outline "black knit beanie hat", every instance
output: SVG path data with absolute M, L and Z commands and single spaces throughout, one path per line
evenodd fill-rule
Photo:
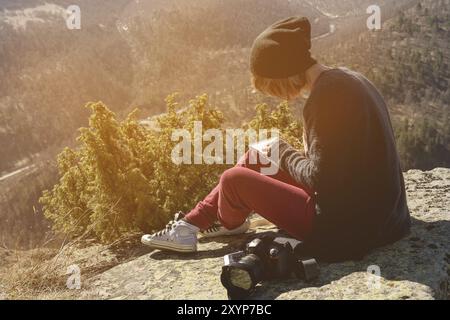
M 311 25 L 307 18 L 295 16 L 276 22 L 259 35 L 254 42 L 252 47 L 250 60 L 251 70 L 253 74 L 261 77 L 273 79 L 281 79 L 304 73 L 310 67 L 317 62 L 312 58 L 310 53 L 311 43 Z

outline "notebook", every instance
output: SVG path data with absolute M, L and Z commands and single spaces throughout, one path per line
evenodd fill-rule
M 278 164 L 279 160 L 278 158 L 278 154 L 272 152 L 271 156 L 268 156 L 264 151 L 265 147 L 268 146 L 274 146 L 278 147 L 278 145 L 279 137 L 274 137 L 268 139 L 262 140 L 250 145 L 249 148 L 258 152 L 259 156 L 265 159 L 266 160 L 261 162 L 264 164 L 269 164 L 270 162 L 270 168 L 263 168 L 261 169 L 263 174 L 272 175 L 274 174 L 280 169 Z M 263 170 L 268 172 L 264 174 Z

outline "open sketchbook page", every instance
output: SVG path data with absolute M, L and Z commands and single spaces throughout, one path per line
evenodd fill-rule
M 279 137 L 273 137 L 273 138 L 262 140 L 256 143 L 249 145 L 250 149 L 257 151 L 259 155 L 262 164 L 269 164 L 272 169 L 276 168 L 277 171 L 281 169 L 279 166 L 279 156 L 278 152 L 273 152 L 274 150 L 278 150 Z M 265 150 L 267 146 L 270 146 L 271 151 L 271 155 L 269 157 L 266 153 Z M 268 175 L 272 175 L 272 171 L 268 171 Z

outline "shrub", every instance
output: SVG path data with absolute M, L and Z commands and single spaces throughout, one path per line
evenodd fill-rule
M 192 135 L 194 121 L 202 121 L 203 130 L 214 128 L 223 130 L 224 116 L 220 111 L 209 106 L 207 96 L 203 95 L 191 100 L 187 108 L 179 110 L 175 95 L 171 95 L 166 100 L 168 112 L 156 118 L 154 126 L 147 128 L 141 125 L 136 119 L 136 112 L 131 113 L 122 123 L 103 103 L 91 103 L 86 106 L 92 110 L 88 128 L 81 128 L 78 139 L 80 146 L 76 149 L 65 148 L 58 157 L 59 181 L 50 191 L 45 191 L 41 199 L 45 216 L 53 222 L 54 229 L 70 236 L 90 235 L 106 243 L 116 239 L 124 233 L 140 230 L 146 232 L 152 232 L 164 226 L 177 210 L 188 211 L 212 189 L 227 166 L 219 164 L 207 165 L 173 164 L 171 157 L 171 151 L 178 142 L 171 140 L 172 134 L 174 128 L 187 129 Z M 297 146 L 301 132 L 301 125 L 293 117 L 287 104 L 283 103 L 270 113 L 267 105 L 257 106 L 256 118 L 244 125 L 244 128 L 264 129 L 281 128 L 282 136 Z

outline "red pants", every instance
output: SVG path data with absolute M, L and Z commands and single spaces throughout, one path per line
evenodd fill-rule
M 310 191 L 298 184 L 284 171 L 280 170 L 274 176 L 267 176 L 260 173 L 261 164 L 249 164 L 250 153 L 249 152 L 240 160 L 236 166 L 225 171 L 222 175 L 219 183 L 204 200 L 198 203 L 195 208 L 186 215 L 185 220 L 201 229 L 207 229 L 218 220 L 226 229 L 233 229 L 241 225 L 249 215 L 254 211 L 299 240 L 303 239 L 311 232 L 315 210 L 315 204 Z

